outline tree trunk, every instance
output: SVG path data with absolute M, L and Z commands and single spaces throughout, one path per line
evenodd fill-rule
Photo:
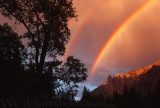
M 39 70 L 40 68 L 40 73 L 43 73 L 43 68 L 45 61 L 46 55 L 48 48 L 49 41 L 50 37 L 50 31 L 46 36 L 44 40 L 43 47 L 42 46 L 42 51 L 40 59 L 40 63 Z

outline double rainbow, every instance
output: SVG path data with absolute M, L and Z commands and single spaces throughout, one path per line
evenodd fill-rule
M 120 33 L 123 29 L 128 24 L 138 15 L 145 9 L 152 5 L 152 4 L 154 0 L 147 0 L 146 2 L 135 11 L 127 18 L 123 21 L 121 25 L 114 31 L 110 37 L 106 42 L 100 51 L 98 55 L 95 60 L 90 72 L 89 75 L 90 77 L 94 72 L 95 70 L 97 65 L 104 54 L 110 46 L 115 39 Z
M 89 75 L 90 77 L 93 74 L 96 68 L 96 67 L 105 53 L 111 45 L 115 39 L 121 32 L 124 28 L 125 27 L 145 9 L 146 9 L 153 4 L 155 0 L 147 0 L 145 3 L 136 10 L 128 17 L 122 22 L 118 28 L 114 31 L 110 37 L 105 43 L 101 50 L 100 51 L 98 55 L 94 61 L 94 62 L 91 68 Z M 73 34 L 72 34 L 70 42 L 67 44 L 66 49 L 67 47 L 65 55 L 63 56 L 62 61 L 65 62 L 77 38 L 82 29 L 89 19 L 92 13 L 94 8 L 98 2 L 100 0 L 96 0 L 89 9 L 86 13 L 82 20 L 81 19 L 77 28 Z

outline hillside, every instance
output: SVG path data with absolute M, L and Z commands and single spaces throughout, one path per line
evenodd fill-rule
M 160 79 L 160 60 L 152 64 L 139 69 L 134 70 L 126 73 L 125 75 L 122 74 L 118 74 L 112 78 L 111 76 L 108 76 L 108 81 L 107 81 L 91 92 L 91 96 L 97 96 L 101 95 L 106 97 L 113 97 L 114 90 L 115 91 L 119 93 L 119 94 L 123 94 L 123 90 L 125 85 L 126 85 L 128 89 L 133 88 L 137 91 L 143 96 L 145 96 L 150 92 L 154 93 L 153 92 L 155 91 L 157 82 L 158 82 L 158 79 Z

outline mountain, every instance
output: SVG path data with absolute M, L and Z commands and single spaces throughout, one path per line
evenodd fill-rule
M 108 76 L 108 81 L 104 83 L 90 93 L 92 97 L 93 96 L 97 96 L 101 95 L 102 96 L 113 97 L 113 94 L 115 91 L 120 94 L 123 94 L 124 87 L 125 85 L 128 89 L 133 88 L 143 96 L 145 96 L 149 93 L 151 92 L 152 93 L 156 90 L 156 86 L 160 78 L 160 60 L 148 66 L 135 70 L 129 72 L 124 75 L 125 74 L 118 74 L 115 76 L 114 77 Z

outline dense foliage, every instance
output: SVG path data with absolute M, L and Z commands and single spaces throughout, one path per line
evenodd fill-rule
M 0 77 L 0 81 L 2 88 L 0 91 L 0 99 L 9 99 L 26 98 L 30 101 L 29 105 L 34 108 L 37 100 L 43 103 L 52 103 L 42 106 L 45 104 L 40 104 L 40 106 L 46 107 L 50 105 L 51 106 L 54 104 L 75 102 L 74 98 L 77 93 L 78 83 L 85 81 L 87 77 L 87 70 L 84 65 L 81 61 L 72 56 L 68 57 L 68 58 L 64 64 L 59 58 L 63 56 L 65 52 L 65 45 L 69 42 L 70 38 L 70 31 L 68 27 L 68 21 L 72 18 L 77 18 L 76 12 L 73 6 L 72 0 L 10 0 L 0 0 L 0 11 L 3 16 L 8 18 L 12 21 L 15 21 L 16 25 L 20 24 L 26 28 L 27 32 L 20 36 L 12 30 L 12 29 L 8 24 L 0 25 Z M 22 43 L 21 39 L 25 39 L 26 45 Z

